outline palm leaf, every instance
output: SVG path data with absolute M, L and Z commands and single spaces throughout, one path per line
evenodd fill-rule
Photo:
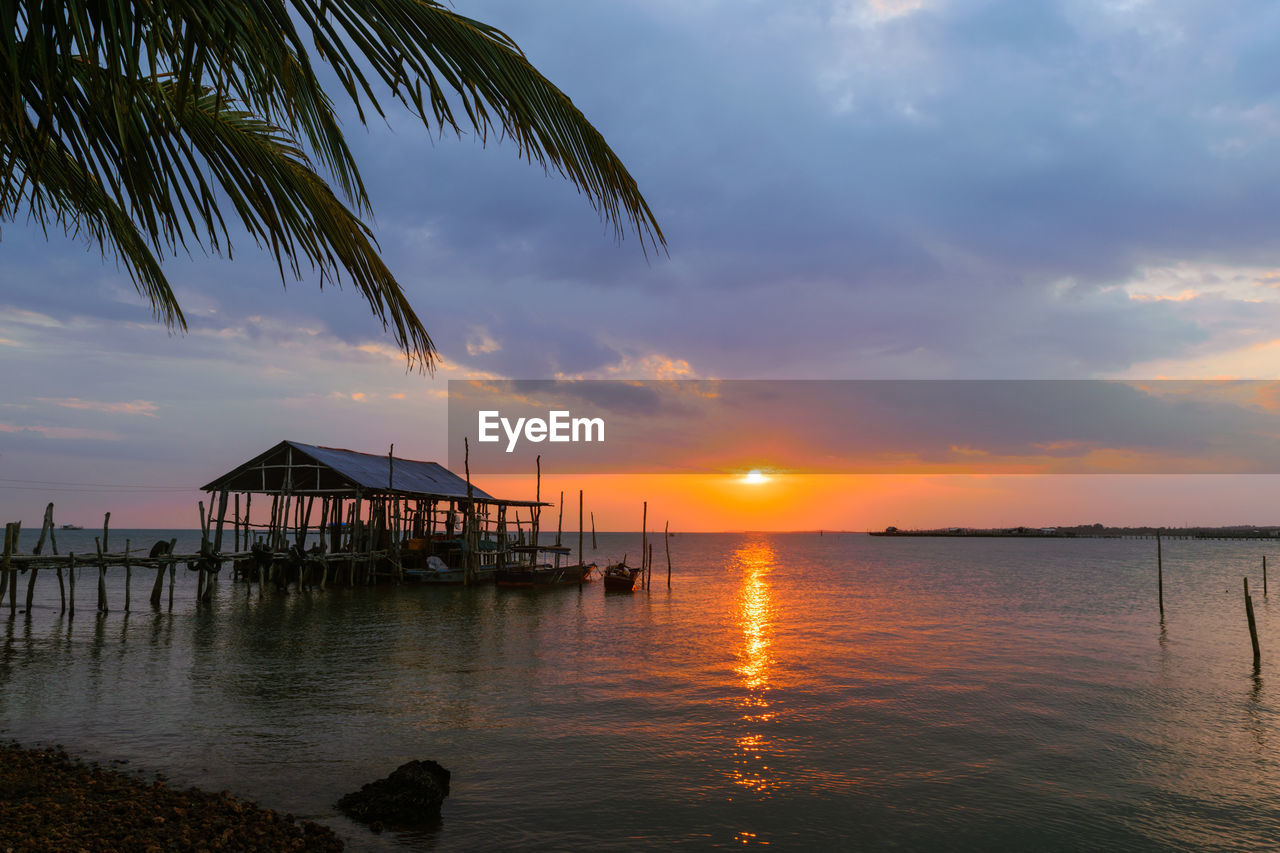
M 317 80 L 314 62 L 328 63 L 365 121 L 365 106 L 384 116 L 384 99 L 398 100 L 431 128 L 512 138 L 521 155 L 569 178 L 621 238 L 632 229 L 643 245 L 666 246 L 661 230 L 630 173 L 569 98 L 538 72 L 506 34 L 426 0 L 128 0 L 74 0 L 64 3 L 13 0 L 0 4 L 0 219 L 13 219 L 25 208 L 42 219 L 46 212 L 71 229 L 89 227 L 103 246 L 110 242 L 167 323 L 182 318 L 155 265 L 155 253 L 185 248 L 189 240 L 213 251 L 230 251 L 225 203 L 285 269 L 300 277 L 306 264 L 320 271 L 321 283 L 349 276 L 412 360 L 430 369 L 435 355 L 429 338 L 377 251 L 369 231 L 341 200 L 368 214 L 368 197 L 328 95 Z M 312 165 L 331 176 L 335 193 Z

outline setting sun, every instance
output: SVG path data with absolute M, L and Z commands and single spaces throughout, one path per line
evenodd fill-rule
M 751 469 L 744 478 L 745 483 L 756 485 L 766 483 L 768 478 L 758 469 Z

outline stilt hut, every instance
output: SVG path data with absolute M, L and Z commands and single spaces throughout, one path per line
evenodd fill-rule
M 380 578 L 416 577 L 427 581 L 468 583 L 484 580 L 511 558 L 511 548 L 522 543 L 508 535 L 508 511 L 514 509 L 519 529 L 519 507 L 532 509 L 545 503 L 499 499 L 437 463 L 305 444 L 285 440 L 202 487 L 210 496 L 210 534 L 215 552 L 221 552 L 225 527 L 231 526 L 236 552 L 252 551 L 257 557 L 260 582 L 264 564 L 278 572 L 281 562 L 293 566 L 300 587 L 318 571 L 321 585 L 331 579 L 350 584 L 371 583 Z

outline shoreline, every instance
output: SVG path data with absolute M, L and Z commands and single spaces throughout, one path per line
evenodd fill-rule
M 78 849 L 134 851 L 195 850 L 222 851 L 316 851 L 330 853 L 343 850 L 344 842 L 330 827 L 271 810 L 223 791 L 215 793 L 193 787 L 182 789 L 168 786 L 157 773 L 150 782 L 146 776 L 78 759 L 57 745 L 29 747 L 8 739 L 0 744 L 0 850 Z

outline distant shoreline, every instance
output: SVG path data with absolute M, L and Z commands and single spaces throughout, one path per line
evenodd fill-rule
M 1259 540 L 1280 539 L 1280 526 L 1261 526 L 1243 525 L 1220 527 L 1112 527 L 1096 524 L 1064 527 L 1050 527 L 976 528 L 956 527 L 925 529 L 901 529 L 892 526 L 880 531 L 868 531 L 869 535 L 881 537 L 942 537 L 965 538 L 1154 538 L 1158 534 L 1167 539 L 1242 540 Z

